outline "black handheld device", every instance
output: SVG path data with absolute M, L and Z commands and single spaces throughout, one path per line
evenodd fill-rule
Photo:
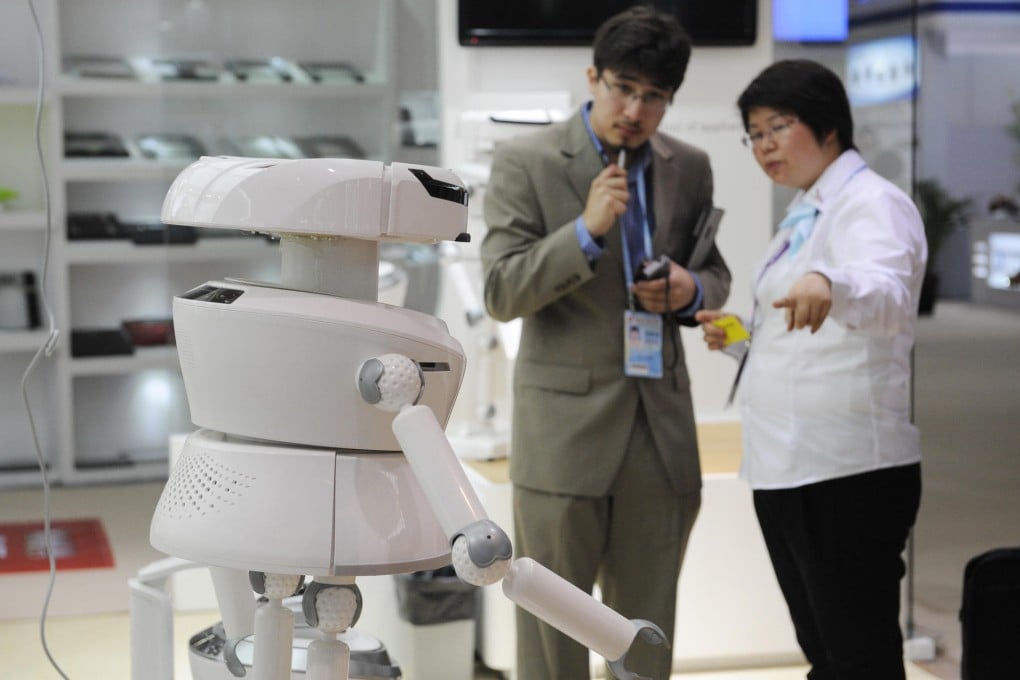
M 656 258 L 645 260 L 640 265 L 635 273 L 635 281 L 650 280 L 661 278 L 665 278 L 669 275 L 670 267 L 670 259 L 665 253 Z

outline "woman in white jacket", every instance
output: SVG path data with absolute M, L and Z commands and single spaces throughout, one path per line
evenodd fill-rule
M 756 513 L 802 649 L 811 666 L 808 680 L 901 680 L 905 677 L 899 619 L 900 581 L 905 571 L 901 555 L 921 499 L 919 435 L 910 421 L 910 363 L 921 283 L 927 256 L 923 226 L 916 207 L 905 193 L 869 169 L 854 147 L 852 117 L 844 88 L 837 75 L 813 61 L 790 60 L 775 63 L 756 77 L 738 99 L 748 145 L 767 176 L 777 184 L 800 189 L 753 277 L 754 310 L 748 321 L 751 334 L 739 377 L 744 452 L 741 472 L 753 489 Z M 723 349 L 728 335 L 716 322 L 726 313 L 710 309 L 697 313 L 710 349 Z

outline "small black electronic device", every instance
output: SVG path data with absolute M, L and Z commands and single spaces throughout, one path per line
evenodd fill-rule
M 37 328 L 41 325 L 40 321 L 35 273 L 31 271 L 1 271 L 0 276 L 0 330 L 21 330 Z
M 85 357 L 119 355 L 129 355 L 134 354 L 135 349 L 127 332 L 122 327 L 107 329 L 103 328 L 71 329 L 71 357 Z
M 65 157 L 71 158 L 84 157 L 88 158 L 103 157 L 129 157 L 130 155 L 119 136 L 113 133 L 101 132 L 87 132 L 65 131 L 64 136 L 64 143 Z
M 95 239 L 113 239 L 126 238 L 127 234 L 115 213 L 109 212 L 72 212 L 67 215 L 67 239 L 72 240 Z
M 123 227 L 128 237 L 137 245 L 167 245 L 190 244 L 196 243 L 198 235 L 196 227 L 180 225 L 168 225 L 158 221 L 152 222 L 123 223 Z
M 668 277 L 670 269 L 670 259 L 665 253 L 654 259 L 644 260 L 635 273 L 635 281 L 651 280 Z

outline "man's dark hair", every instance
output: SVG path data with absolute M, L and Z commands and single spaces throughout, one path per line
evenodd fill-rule
M 637 74 L 647 78 L 657 87 L 675 92 L 682 83 L 690 57 L 692 46 L 690 37 L 672 14 L 659 11 L 647 5 L 639 5 L 623 11 L 609 18 L 598 28 L 594 38 L 594 66 L 600 75 L 604 69 Z
M 748 126 L 748 119 L 751 109 L 762 107 L 771 108 L 782 113 L 794 115 L 812 131 L 819 144 L 830 131 L 835 130 L 841 150 L 856 149 L 853 139 L 853 120 L 847 95 L 842 82 L 836 74 L 819 63 L 804 59 L 778 61 L 766 68 L 746 87 L 737 100 L 745 130 Z

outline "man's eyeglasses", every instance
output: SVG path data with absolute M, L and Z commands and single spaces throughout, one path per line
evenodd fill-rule
M 639 101 L 644 108 L 650 112 L 661 113 L 668 107 L 672 99 L 672 95 L 661 91 L 652 90 L 644 92 L 624 81 L 611 82 L 603 76 L 599 78 L 606 86 L 612 101 L 618 105 L 625 106 L 635 100 Z
M 745 147 L 756 149 L 761 149 L 767 142 L 784 137 L 789 131 L 792 126 L 798 122 L 797 117 L 791 117 L 780 122 L 774 123 L 765 131 L 758 131 L 749 134 L 745 134 L 742 138 L 742 142 Z

